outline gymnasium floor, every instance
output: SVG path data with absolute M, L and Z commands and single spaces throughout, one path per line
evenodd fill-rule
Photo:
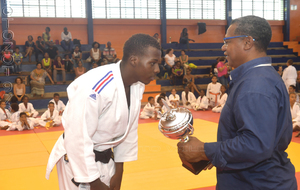
M 182 167 L 180 160 L 177 154 L 177 141 L 166 138 L 158 131 L 158 121 L 149 119 L 151 120 L 140 120 L 139 125 L 139 156 L 137 161 L 126 163 L 123 177 L 122 190 L 210 190 L 215 189 L 216 180 L 215 173 L 215 169 L 208 171 L 202 171 L 197 177 Z M 63 133 L 63 127 L 58 127 L 47 130 L 44 128 L 37 128 L 30 131 L 20 132 L 16 131 L 12 132 L 0 131 L 0 190 L 59 190 L 56 169 L 52 172 L 49 181 L 45 179 L 45 170 L 49 154 L 58 137 Z M 216 141 L 217 125 L 220 114 L 209 111 L 203 112 L 193 112 L 194 120 L 195 134 L 194 135 L 204 142 Z M 300 138 L 293 137 L 292 141 L 287 151 L 296 169 L 296 178 L 300 182 L 300 148 Z

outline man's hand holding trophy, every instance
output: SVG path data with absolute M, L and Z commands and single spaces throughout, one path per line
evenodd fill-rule
M 189 136 L 192 135 L 194 130 L 193 125 L 193 118 L 192 114 L 189 110 L 185 108 L 181 108 L 171 109 L 166 101 L 162 100 L 168 111 L 164 114 L 158 113 L 162 116 L 159 122 L 159 129 L 161 133 L 165 136 L 171 139 L 178 139 L 181 141 L 177 144 L 178 148 L 178 153 L 180 157 L 182 162 L 182 166 L 184 167 L 196 175 L 200 173 L 204 169 L 210 169 L 213 167 L 208 160 L 205 154 L 204 149 L 204 143 L 199 140 L 195 137 Z

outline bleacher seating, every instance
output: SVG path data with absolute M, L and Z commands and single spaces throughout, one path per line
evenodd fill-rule
M 191 71 L 196 76 L 195 83 L 200 89 L 207 89 L 207 84 L 212 81 L 209 77 L 211 65 L 216 62 L 216 58 L 220 56 L 224 56 L 224 52 L 221 51 L 222 43 L 191 43 L 190 46 L 191 50 L 186 52 L 190 59 L 190 62 L 195 64 L 200 67 Z M 67 84 L 61 84 L 51 85 L 49 80 L 46 80 L 45 90 L 45 94 L 43 98 L 39 97 L 34 97 L 30 98 L 30 102 L 32 102 L 35 108 L 39 110 L 44 110 L 55 92 L 59 93 L 62 101 L 65 103 L 67 102 L 67 96 L 66 89 L 69 83 L 74 79 L 75 75 L 74 73 L 67 73 L 66 76 Z M 282 42 L 271 42 L 267 52 L 272 58 L 273 66 L 277 71 L 279 64 L 286 68 L 286 61 L 289 59 L 293 59 L 295 68 L 300 71 L 300 57 L 290 49 L 284 46 Z M 143 100 L 143 102 L 147 102 L 147 96 L 154 96 L 162 91 L 167 92 L 167 95 L 170 95 L 170 90 L 175 87 L 170 84 L 170 80 L 164 79 L 159 79 L 147 86 Z M 33 53 L 32 58 L 32 63 L 28 63 L 28 57 L 23 59 L 22 73 L 21 76 L 28 76 L 32 70 L 36 68 L 35 56 Z M 164 50 L 171 48 L 175 49 L 174 54 L 178 57 L 180 54 L 180 50 L 187 48 L 183 45 L 179 44 L 163 44 L 162 46 Z M 13 83 L 15 79 L 18 75 L 5 76 L 4 71 L 1 67 L 0 70 L 0 79 L 1 83 L 5 82 L 9 82 Z M 84 60 L 88 58 L 91 45 L 82 45 L 81 48 Z M 176 87 L 177 92 L 181 97 L 181 92 L 184 90 L 181 82 Z M 57 45 L 61 55 L 65 55 L 61 46 Z M 26 93 L 30 94 L 30 86 L 26 85 Z M 19 46 L 21 52 L 24 52 L 25 46 Z M 57 75 L 57 81 L 62 81 L 61 75 Z M 99 49 L 103 50 L 106 45 L 101 44 Z M 195 92 L 196 98 L 199 95 Z M 43 57 L 40 54 L 40 59 Z

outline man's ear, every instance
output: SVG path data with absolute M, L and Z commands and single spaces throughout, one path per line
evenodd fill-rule
M 134 55 L 133 55 L 129 57 L 129 61 L 132 66 L 135 67 L 138 65 L 138 57 Z
M 253 48 L 254 44 L 254 40 L 252 36 L 249 36 L 245 38 L 244 41 L 244 49 L 247 50 L 251 50 L 249 49 Z

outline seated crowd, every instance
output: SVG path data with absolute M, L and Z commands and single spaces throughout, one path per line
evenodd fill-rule
M 48 105 L 48 109 L 39 117 L 39 113 L 34 109 L 33 104 L 29 102 L 29 98 L 26 95 L 22 97 L 22 103 L 18 103 L 18 97 L 14 96 L 11 98 L 9 106 L 6 104 L 5 100 L 0 100 L 0 129 L 3 130 L 12 131 L 16 130 L 21 131 L 26 130 L 30 130 L 37 126 L 45 127 L 47 129 L 61 125 L 61 117 L 63 112 L 65 108 L 65 104 L 61 101 L 58 93 L 54 93 L 53 99 L 49 101 Z

